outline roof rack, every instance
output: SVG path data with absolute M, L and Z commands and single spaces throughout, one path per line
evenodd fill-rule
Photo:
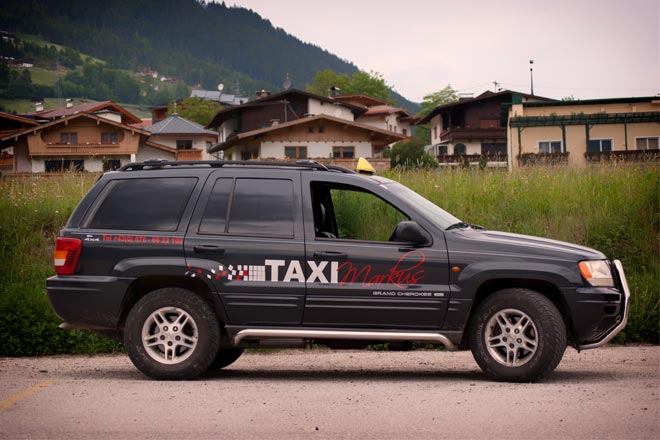
M 230 160 L 190 161 L 171 161 L 160 159 L 155 159 L 142 162 L 128 163 L 117 170 L 120 171 L 136 171 L 152 169 L 160 169 L 174 167 L 200 167 L 217 168 L 238 166 L 249 167 L 274 167 L 308 169 L 322 171 L 329 171 L 355 174 L 355 172 L 346 168 L 334 165 L 325 165 L 315 161 L 309 160 L 302 160 L 294 162 L 259 161 L 245 160 L 238 161 Z

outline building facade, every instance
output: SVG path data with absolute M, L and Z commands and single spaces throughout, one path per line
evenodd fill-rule
M 627 160 L 658 160 L 660 129 L 660 97 L 640 97 L 552 102 L 533 102 L 515 103 L 507 106 L 508 132 L 507 150 L 510 158 L 509 167 L 513 168 L 543 161 L 580 165 L 605 159 Z

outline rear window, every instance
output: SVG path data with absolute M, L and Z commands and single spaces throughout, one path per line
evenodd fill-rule
M 107 194 L 86 224 L 86 228 L 99 229 L 135 230 L 156 231 L 176 231 L 190 196 L 197 182 L 197 178 L 150 178 L 148 179 L 137 179 L 117 180 L 111 183 L 106 190 Z

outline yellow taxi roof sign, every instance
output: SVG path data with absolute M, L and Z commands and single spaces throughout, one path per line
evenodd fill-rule
M 371 175 L 375 174 L 376 172 L 375 168 L 364 158 L 360 157 L 357 162 L 356 171 L 359 173 Z

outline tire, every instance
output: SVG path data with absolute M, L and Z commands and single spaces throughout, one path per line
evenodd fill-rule
M 163 288 L 150 293 L 138 301 L 128 315 L 124 332 L 124 343 L 130 359 L 141 372 L 152 378 L 162 380 L 185 380 L 192 379 L 205 372 L 218 353 L 220 338 L 220 329 L 217 317 L 207 302 L 193 292 L 180 288 Z
M 231 348 L 223 349 L 221 348 L 218 352 L 215 358 L 212 362 L 208 369 L 211 370 L 218 370 L 226 367 L 234 363 L 243 354 L 244 350 L 242 349 Z
M 514 288 L 500 291 L 487 298 L 477 307 L 469 328 L 470 347 L 474 358 L 480 367 L 489 378 L 499 381 L 518 382 L 533 382 L 540 381 L 556 368 L 562 358 L 567 345 L 566 327 L 561 314 L 557 308 L 550 300 L 539 293 L 528 289 Z

